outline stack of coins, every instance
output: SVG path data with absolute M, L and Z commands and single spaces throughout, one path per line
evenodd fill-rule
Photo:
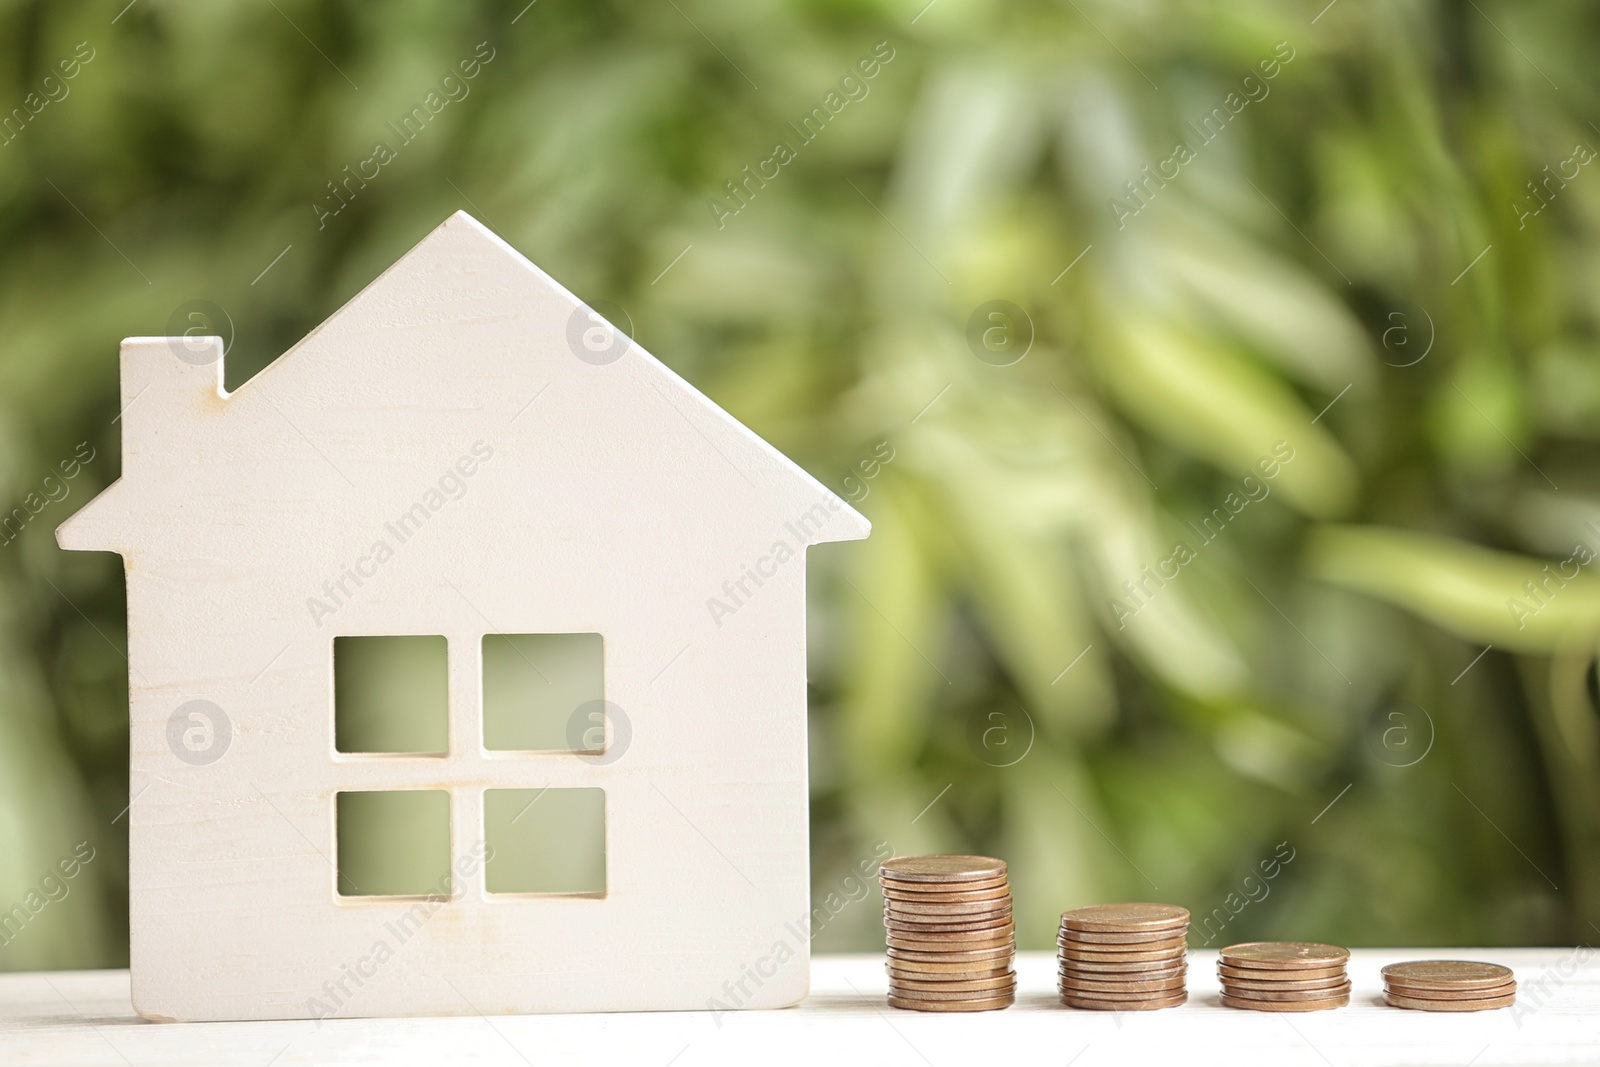
M 1341 947 L 1312 943 L 1286 942 L 1265 942 L 1235 945 L 1221 950 L 1218 966 L 1223 1006 L 1259 1011 L 1298 1012 L 1338 1008 L 1348 1004 L 1351 989 L 1346 970 L 1350 952 Z
M 890 1006 L 921 1011 L 980 1011 L 1009 1007 L 1015 1000 L 1015 932 L 1006 863 L 995 859 L 954 854 L 892 858 L 881 865 L 880 877 L 885 899 Z
M 1461 961 L 1415 961 L 1382 967 L 1386 1002 L 1395 1007 L 1432 1011 L 1473 1011 L 1509 1007 L 1515 1002 L 1516 986 L 1513 973 L 1509 968 L 1492 964 Z
M 1149 1010 L 1181 1005 L 1187 1000 L 1186 981 L 1187 934 L 1191 914 L 1185 908 L 1159 904 L 1114 904 L 1079 908 L 1063 914 L 1058 937 L 1058 988 L 1062 1002 L 1070 1007 L 1095 1010 Z

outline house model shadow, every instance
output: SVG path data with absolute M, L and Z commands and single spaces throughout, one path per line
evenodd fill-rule
M 131 338 L 121 344 L 122 477 L 57 529 L 61 548 L 119 552 L 126 564 L 131 735 L 129 838 L 132 984 L 135 1009 L 150 1019 L 206 1020 L 790 1006 L 807 994 L 809 890 L 805 566 L 808 545 L 866 537 L 868 521 L 469 216 L 457 213 L 273 365 L 231 394 L 224 390 L 219 338 Z M 409 635 L 444 639 L 449 716 L 441 753 L 346 752 L 335 745 L 335 639 Z M 519 752 L 485 745 L 483 705 L 486 638 L 598 634 L 604 703 L 584 715 L 584 744 Z M 497 893 L 486 880 L 496 845 L 484 822 L 496 790 L 603 790 L 604 886 L 582 893 Z M 338 879 L 340 797 L 428 790 L 447 799 L 450 878 L 427 895 L 356 895 Z

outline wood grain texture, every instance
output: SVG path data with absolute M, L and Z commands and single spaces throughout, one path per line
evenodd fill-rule
M 232 394 L 221 391 L 221 343 L 133 337 L 122 344 L 123 477 L 57 530 L 62 548 L 120 552 L 127 567 L 131 714 L 130 905 L 133 1004 L 151 1019 L 208 1020 L 704 1008 L 782 943 L 785 958 L 738 1000 L 743 1008 L 791 1005 L 806 995 L 809 894 L 806 743 L 805 552 L 809 544 L 866 537 L 868 522 L 637 345 L 611 337 L 571 294 L 469 216 L 456 214 L 288 353 Z M 570 753 L 487 753 L 482 746 L 480 646 L 484 633 L 602 633 L 605 695 L 628 719 L 627 745 L 597 759 Z M 449 640 L 449 753 L 443 757 L 360 756 L 333 751 L 332 642 L 337 635 L 440 634 Z M 606 789 L 607 891 L 603 896 L 489 896 L 481 867 L 483 789 L 596 786 Z M 340 898 L 335 892 L 333 794 L 340 789 L 448 788 L 456 884 L 448 902 Z M 210 762 L 180 755 L 170 720 L 189 701 L 208 701 L 232 729 L 224 751 Z M 583 344 L 592 330 L 621 356 L 606 362 Z

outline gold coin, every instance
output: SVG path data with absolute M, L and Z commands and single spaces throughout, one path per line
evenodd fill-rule
M 911 915 L 918 918 L 931 918 L 938 923 L 946 921 L 966 921 L 967 915 L 1011 915 L 1011 897 L 1004 896 L 990 901 L 970 901 L 947 904 L 943 901 L 896 901 L 889 899 L 883 900 L 883 914 L 888 915 Z
M 1007 923 L 1012 921 L 1013 914 L 1011 910 L 1007 910 L 963 915 L 941 915 L 912 913 L 886 910 L 884 917 L 887 926 L 892 926 L 909 923 L 928 928 L 949 927 L 969 926 L 975 924 Z
M 966 894 L 954 893 L 883 893 L 883 904 L 893 907 L 953 907 L 979 913 L 987 907 L 998 907 L 1011 902 L 1011 888 L 987 889 L 983 894 L 967 901 L 959 898 Z
M 907 940 L 943 945 L 948 944 L 958 950 L 968 947 L 956 941 L 946 940 L 945 935 L 956 933 L 976 933 L 983 934 L 986 940 L 1015 939 L 1015 926 L 1009 923 L 1001 926 L 987 926 L 972 930 L 961 930 L 953 931 L 923 927 L 908 927 L 902 924 L 886 924 L 886 938 L 891 937 Z
M 981 911 L 959 912 L 936 912 L 924 909 L 911 910 L 895 906 L 887 906 L 884 911 L 885 920 L 905 921 L 933 925 L 954 925 L 981 922 L 1002 922 L 1011 920 L 1013 910 L 1008 902 L 1002 907 L 991 907 Z
M 888 971 L 888 979 L 891 990 L 903 982 L 919 983 L 940 982 L 949 982 L 958 984 L 973 983 L 991 983 L 1003 980 L 1015 974 L 1013 969 L 1002 969 L 972 972 L 960 972 L 938 973 Z
M 1058 946 L 1058 958 L 1077 961 L 1114 963 L 1131 962 L 1161 961 L 1184 958 L 1188 949 L 1185 943 L 1179 942 L 1169 947 L 1145 951 L 1102 952 L 1074 947 Z
M 977 924 L 1003 925 L 1010 922 L 1013 912 L 1009 907 L 994 909 L 986 913 L 951 914 L 923 913 L 903 910 L 886 904 L 884 911 L 885 920 L 926 926 L 935 928 Z
M 1096 905 L 1070 910 L 1062 915 L 1062 926 L 1071 929 L 1137 931 L 1187 927 L 1191 918 L 1188 910 L 1180 907 L 1162 904 L 1134 903 Z
M 1056 960 L 1056 969 L 1062 974 L 1075 974 L 1111 982 L 1126 980 L 1133 981 L 1155 977 L 1165 977 L 1171 974 L 1186 974 L 1189 969 L 1189 960 L 1167 960 L 1160 963 L 1140 963 L 1132 968 L 1117 969 L 1113 971 L 1098 963 L 1085 963 L 1081 960 Z
M 973 951 L 923 951 L 896 949 L 887 949 L 887 958 L 914 962 L 951 962 L 955 963 L 981 961 L 996 959 L 1012 959 L 1016 953 L 1013 946 L 1004 946 L 999 948 Z
M 1186 991 L 1183 986 L 1151 991 L 1127 990 L 1084 990 L 1071 988 L 1064 983 L 1057 982 L 1058 992 L 1083 999 L 1116 1002 L 1125 1002 L 1168 999 L 1183 995 Z
M 950 932 L 970 932 L 987 928 L 1005 927 L 1013 924 L 1013 912 L 1002 912 L 990 916 L 958 915 L 922 915 L 900 912 L 891 912 L 886 909 L 884 915 L 885 925 L 902 927 L 908 929 L 923 929 L 933 933 Z
M 1277 1012 L 1301 1012 L 1332 1009 L 1346 1006 L 1349 1002 L 1349 996 L 1305 1001 L 1265 1001 L 1232 997 L 1225 993 L 1219 998 L 1223 1006 L 1238 1009 Z
M 986 857 L 962 855 L 923 855 L 891 858 L 880 865 L 880 876 L 913 882 L 957 882 L 991 880 L 1007 874 L 1007 867 L 1004 861 Z
M 1333 977 L 1299 980 L 1243 979 L 1223 977 L 1220 982 L 1224 989 L 1240 991 L 1242 995 L 1249 995 L 1246 991 L 1254 990 L 1265 991 L 1311 991 L 1333 989 L 1347 984 L 1349 979 L 1343 974 Z M 1292 974 L 1297 972 L 1286 972 Z
M 1168 960 L 1116 963 L 1101 961 L 1087 961 L 1058 958 L 1058 966 L 1061 970 L 1075 973 L 1096 974 L 1155 974 L 1163 971 L 1186 969 L 1187 962 L 1185 957 L 1180 956 Z
M 1393 1007 L 1430 1011 L 1450 1011 L 1454 1012 L 1488 1010 L 1513 1006 L 1516 998 L 1514 993 L 1502 996 L 1465 999 L 1424 999 L 1402 996 L 1386 990 L 1385 1001 Z
M 891 929 L 901 929 L 908 933 L 945 934 L 970 933 L 979 929 L 1017 929 L 1009 915 L 1003 915 L 999 918 L 987 918 L 959 923 L 927 923 L 921 920 L 912 920 L 894 915 L 884 915 L 883 924 Z
M 1221 949 L 1219 961 L 1235 965 L 1241 964 L 1272 969 L 1291 969 L 1307 967 L 1324 967 L 1335 964 L 1343 965 L 1348 962 L 1349 952 L 1346 948 L 1316 943 L 1292 942 L 1261 942 L 1236 945 Z
M 1063 926 L 1058 932 L 1057 941 L 1079 943 L 1087 945 L 1134 945 L 1175 940 L 1181 938 L 1186 939 L 1186 932 L 1170 930 L 1138 931 L 1093 931 L 1069 929 Z
M 1384 966 L 1381 972 L 1386 982 L 1421 989 L 1471 989 L 1496 987 L 1514 979 L 1512 969 L 1496 964 L 1463 961 L 1427 960 L 1405 962 Z
M 890 977 L 890 992 L 899 997 L 903 992 L 909 1000 L 980 1000 L 987 997 L 999 997 L 1016 989 L 1016 971 L 1005 971 L 1005 973 L 979 979 L 960 979 L 948 982 L 934 981 L 925 977 Z
M 984 892 L 1002 889 L 1009 891 L 1009 880 L 1004 876 L 996 878 L 955 882 L 919 882 L 905 881 L 887 876 L 880 876 L 880 885 L 886 891 L 892 891 L 898 895 L 914 895 L 920 898 L 942 896 L 952 892 Z
M 1342 997 L 1348 998 L 1352 987 L 1348 980 L 1330 988 L 1307 990 L 1281 990 L 1242 989 L 1225 983 L 1222 988 L 1222 994 L 1238 999 L 1282 1002 L 1315 1000 Z
M 945 980 L 937 976 L 918 978 L 897 977 L 890 979 L 894 989 L 904 991 L 918 990 L 925 991 L 942 991 L 981 992 L 1015 987 L 1015 974 L 1013 970 L 999 977 L 984 979 L 967 979 Z
M 909 944 L 887 944 L 885 951 L 887 955 L 905 954 L 912 958 L 931 958 L 935 956 L 954 954 L 958 956 L 974 953 L 981 955 L 985 954 L 1017 951 L 1013 938 L 1001 942 L 975 944 L 966 942 L 946 944 L 922 941 Z
M 926 892 L 907 892 L 896 888 L 884 887 L 884 899 L 902 903 L 916 904 L 921 903 L 970 903 L 1006 899 L 1010 899 L 1011 894 L 1009 886 L 1005 884 L 991 888 L 973 891 L 959 891 L 932 893 Z
M 1482 999 L 1496 998 L 1514 995 L 1517 988 L 1516 981 L 1510 981 L 1499 986 L 1470 989 L 1426 989 L 1400 985 L 1393 982 L 1385 982 L 1385 992 L 1410 999 L 1427 1000 Z
M 949 971 L 933 971 L 923 968 L 914 969 L 904 968 L 896 963 L 886 963 L 883 969 L 892 982 L 906 981 L 919 982 L 987 982 L 1014 973 L 1010 961 L 1004 961 L 996 966 L 970 966 Z
M 1082 1010 L 1126 1011 L 1133 1010 L 1153 1010 L 1179 1006 L 1187 1002 L 1188 996 L 1186 992 L 1171 996 L 1122 1000 L 1109 1000 L 1086 997 L 1070 991 L 1061 991 L 1059 995 L 1063 1004 Z
M 943 1005 L 969 1003 L 975 1000 L 985 1000 L 999 998 L 1014 998 L 1016 991 L 1014 987 L 999 989 L 987 994 L 956 993 L 952 994 L 936 994 L 892 989 L 888 992 L 890 997 L 911 1002 L 919 1002 L 924 1004 Z
M 891 935 L 886 937 L 886 947 L 916 951 L 977 951 L 994 948 L 1015 947 L 1015 936 L 1011 934 L 996 938 L 973 939 L 969 935 L 961 934 L 937 939 L 895 937 Z
M 1003 937 L 994 940 L 998 943 L 954 941 L 945 941 L 928 934 L 891 933 L 886 939 L 914 942 L 911 946 L 887 945 L 885 949 L 891 949 L 896 952 L 922 953 L 960 953 L 998 951 L 1002 949 L 1015 950 L 1015 936 L 1007 930 Z
M 1012 902 L 1012 895 L 1008 891 L 985 899 L 964 901 L 958 900 L 946 900 L 943 895 L 931 894 L 924 894 L 908 899 L 901 896 L 889 895 L 884 898 L 884 907 L 913 911 L 919 911 L 925 909 L 936 909 L 941 912 L 951 909 L 951 913 L 978 912 L 985 910 L 1010 906 Z
M 1187 975 L 1182 973 L 1146 978 L 1125 982 L 1113 979 L 1087 978 L 1081 975 L 1057 973 L 1057 988 L 1074 988 L 1089 992 L 1147 992 L 1155 990 L 1187 987 Z
M 1001 957 L 996 959 L 975 961 L 925 961 L 894 959 L 887 961 L 886 969 L 891 976 L 901 975 L 929 980 L 922 976 L 936 974 L 963 975 L 971 979 L 993 977 L 1011 970 L 1013 962 L 1012 957 Z
M 1006 937 L 1006 926 L 1014 926 L 1014 921 L 1007 917 L 997 928 L 983 929 L 938 929 L 930 932 L 942 939 L 954 939 L 954 941 L 983 941 L 989 937 Z M 885 916 L 885 926 L 891 928 L 901 925 L 898 920 L 890 921 Z M 935 927 L 942 923 L 933 923 Z M 943 925 L 949 926 L 950 922 Z
M 987 998 L 979 1000 L 922 1001 L 897 997 L 891 994 L 888 998 L 889 1006 L 908 1010 L 952 1012 L 963 1011 L 981 1011 L 1001 1009 L 1011 1006 L 1015 1000 L 1014 993 L 996 998 Z
M 1091 980 L 1116 981 L 1125 980 L 1151 980 L 1187 973 L 1187 962 L 1181 958 L 1173 961 L 1141 964 L 1138 968 L 1130 970 L 1108 970 L 1097 964 L 1086 964 L 1080 961 L 1058 960 L 1058 973 L 1071 977 L 1079 977 Z
M 885 914 L 890 915 L 902 915 L 915 918 L 931 918 L 935 921 L 969 921 L 975 918 L 1004 916 L 1012 913 L 1012 902 L 1009 896 L 998 900 L 951 904 L 939 903 L 910 903 L 894 900 L 885 901 Z
M 967 1001 L 1015 995 L 1015 983 L 1014 979 L 1008 984 L 996 987 L 986 991 L 935 991 L 906 988 L 898 984 L 891 985 L 890 995 L 909 1000 L 938 1001 Z
M 1286 971 L 1282 968 L 1244 967 L 1232 966 L 1218 962 L 1217 971 L 1221 978 L 1236 978 L 1259 981 L 1270 981 L 1279 975 L 1285 975 L 1295 980 L 1314 980 L 1326 978 L 1337 978 L 1341 980 L 1347 976 L 1346 967 L 1342 964 L 1336 966 L 1297 968 Z
M 932 964 L 967 964 L 977 967 L 1000 966 L 1015 958 L 1016 953 L 1014 947 L 1007 946 L 975 953 L 903 950 L 886 950 L 886 957 L 892 964 L 909 966 L 921 963 Z
M 990 940 L 1015 939 L 1015 923 L 1009 920 L 1001 925 L 973 930 L 933 930 L 906 928 L 902 923 L 885 921 L 886 936 L 916 941 L 930 941 L 939 943 L 968 942 L 979 943 Z
M 1086 994 L 1144 994 L 1169 992 L 1186 988 L 1186 976 L 1180 975 L 1154 980 L 1106 981 L 1085 980 L 1079 977 L 1058 976 L 1058 988 L 1072 990 Z
M 997 945 L 974 948 L 962 943 L 951 945 L 941 945 L 937 943 L 923 943 L 914 948 L 905 948 L 887 947 L 886 952 L 889 958 L 930 959 L 937 957 L 946 957 L 955 960 L 1014 954 L 1016 949 L 1013 941 L 1009 940 Z
M 1175 937 L 1156 937 L 1150 941 L 1081 941 L 1059 933 L 1055 940 L 1057 949 L 1071 949 L 1077 952 L 1097 952 L 1108 957 L 1134 952 L 1162 952 L 1162 950 L 1187 949 L 1190 940 L 1180 934 Z
M 914 920 L 885 915 L 885 925 L 887 929 L 904 931 L 896 936 L 928 937 L 942 938 L 949 936 L 959 939 L 978 940 L 1007 936 L 1015 931 L 1014 917 L 1008 915 L 982 921 L 959 917 L 954 921 L 943 921 L 951 917 L 942 917 L 937 921 Z M 951 927 L 970 927 L 970 929 L 947 929 Z

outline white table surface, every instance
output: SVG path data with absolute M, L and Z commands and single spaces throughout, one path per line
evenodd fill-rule
M 907 1065 L 925 1067 L 1011 1063 L 1064 1065 L 1183 1064 L 1337 1067 L 1361 1064 L 1600 1064 L 1600 949 L 1449 950 L 1356 950 L 1351 961 L 1352 1003 L 1345 1009 L 1301 1014 L 1256 1013 L 1223 1008 L 1218 1004 L 1213 952 L 1191 952 L 1188 1005 L 1154 1012 L 1104 1013 L 1064 1009 L 1054 993 L 1055 960 L 1044 952 L 1019 957 L 1019 1002 L 1008 1010 L 969 1014 L 923 1014 L 888 1008 L 882 956 L 825 956 L 813 961 L 812 996 L 799 1008 L 772 1012 L 676 1013 L 185 1024 L 148 1023 L 131 1013 L 126 971 L 0 974 L 0 1065 L 192 1065 L 411 1064 L 444 1067 L 460 1064 L 624 1064 L 634 1067 L 695 1067 L 706 1064 Z M 1485 960 L 1512 966 L 1520 983 L 1518 1007 L 1477 1013 L 1425 1013 L 1382 1006 L 1379 969 L 1384 963 L 1425 957 Z

